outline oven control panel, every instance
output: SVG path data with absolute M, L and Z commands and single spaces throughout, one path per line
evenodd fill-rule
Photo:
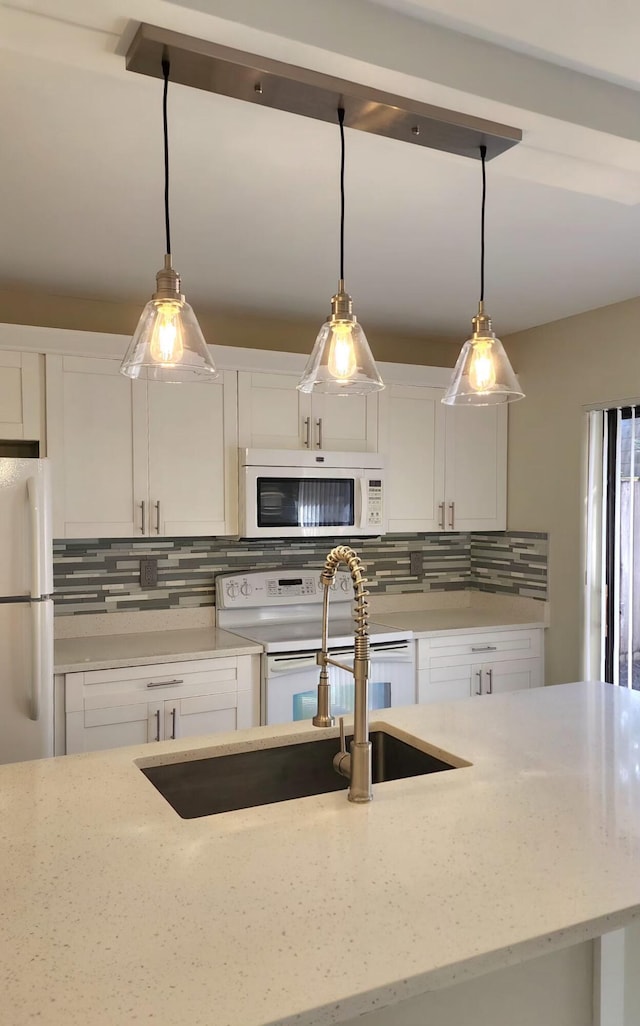
M 216 603 L 219 609 L 241 608 L 260 606 L 313 603 L 317 603 L 323 600 L 323 587 L 320 581 L 320 570 L 303 569 L 290 571 L 249 572 L 245 574 L 219 576 L 216 581 Z M 348 600 L 354 595 L 350 573 L 343 571 L 337 571 L 331 589 L 337 599 Z

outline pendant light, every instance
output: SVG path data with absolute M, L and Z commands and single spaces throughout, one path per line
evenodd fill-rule
M 473 331 L 471 338 L 465 342 L 458 358 L 450 384 L 442 400 L 446 405 L 468 405 L 483 406 L 515 401 L 525 397 L 501 342 L 493 331 L 490 317 L 485 314 L 484 307 L 485 214 L 486 198 L 486 145 L 480 145 L 482 172 L 481 245 L 480 301 L 477 315 L 472 319 Z
M 163 79 L 164 194 L 166 249 L 163 269 L 156 274 L 156 290 L 151 299 L 145 306 L 132 339 L 120 368 L 123 374 L 135 379 L 140 377 L 169 382 L 213 381 L 218 373 L 193 310 L 181 292 L 180 275 L 172 268 L 169 208 L 169 176 L 167 99 L 170 64 L 166 57 L 162 62 Z
M 345 204 L 344 171 L 345 167 L 344 108 L 337 109 L 341 143 L 340 184 L 341 207 L 340 224 L 340 273 L 338 291 L 331 299 L 331 314 L 321 328 L 303 374 L 297 386 L 299 390 L 305 393 L 317 392 L 345 396 L 370 393 L 384 388 L 384 384 L 378 372 L 364 332 L 353 313 L 351 296 L 344 290 L 344 218 Z

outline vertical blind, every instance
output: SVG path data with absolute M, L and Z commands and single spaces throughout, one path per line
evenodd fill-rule
M 608 681 L 629 688 L 640 689 L 640 587 L 636 587 L 636 580 L 640 580 L 640 478 L 640 406 L 628 406 L 608 410 L 604 421 L 606 464 L 606 539 L 607 632 L 605 648 L 605 674 Z

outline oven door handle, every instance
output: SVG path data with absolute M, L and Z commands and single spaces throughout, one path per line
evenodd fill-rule
M 383 643 L 379 645 L 372 645 L 370 649 L 370 654 L 371 658 L 378 655 L 383 654 L 387 659 L 394 656 L 405 658 L 411 655 L 411 643 L 393 644 L 386 645 Z
M 318 666 L 314 651 L 314 655 L 288 656 L 279 657 L 275 656 L 271 657 L 268 663 L 270 674 L 276 674 Z

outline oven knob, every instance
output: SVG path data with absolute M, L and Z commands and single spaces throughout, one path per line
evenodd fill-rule
M 251 594 L 252 589 L 248 582 L 245 580 L 241 586 L 240 590 L 243 596 L 247 596 Z
M 232 599 L 236 598 L 239 592 L 239 588 L 236 582 L 232 582 L 226 585 L 226 590 L 227 596 Z
M 344 578 L 343 578 L 341 582 L 341 587 L 344 592 L 348 591 L 349 587 L 349 583 L 348 579 Z
M 335 591 L 337 588 L 337 581 L 334 577 L 334 579 L 330 585 L 330 590 Z

